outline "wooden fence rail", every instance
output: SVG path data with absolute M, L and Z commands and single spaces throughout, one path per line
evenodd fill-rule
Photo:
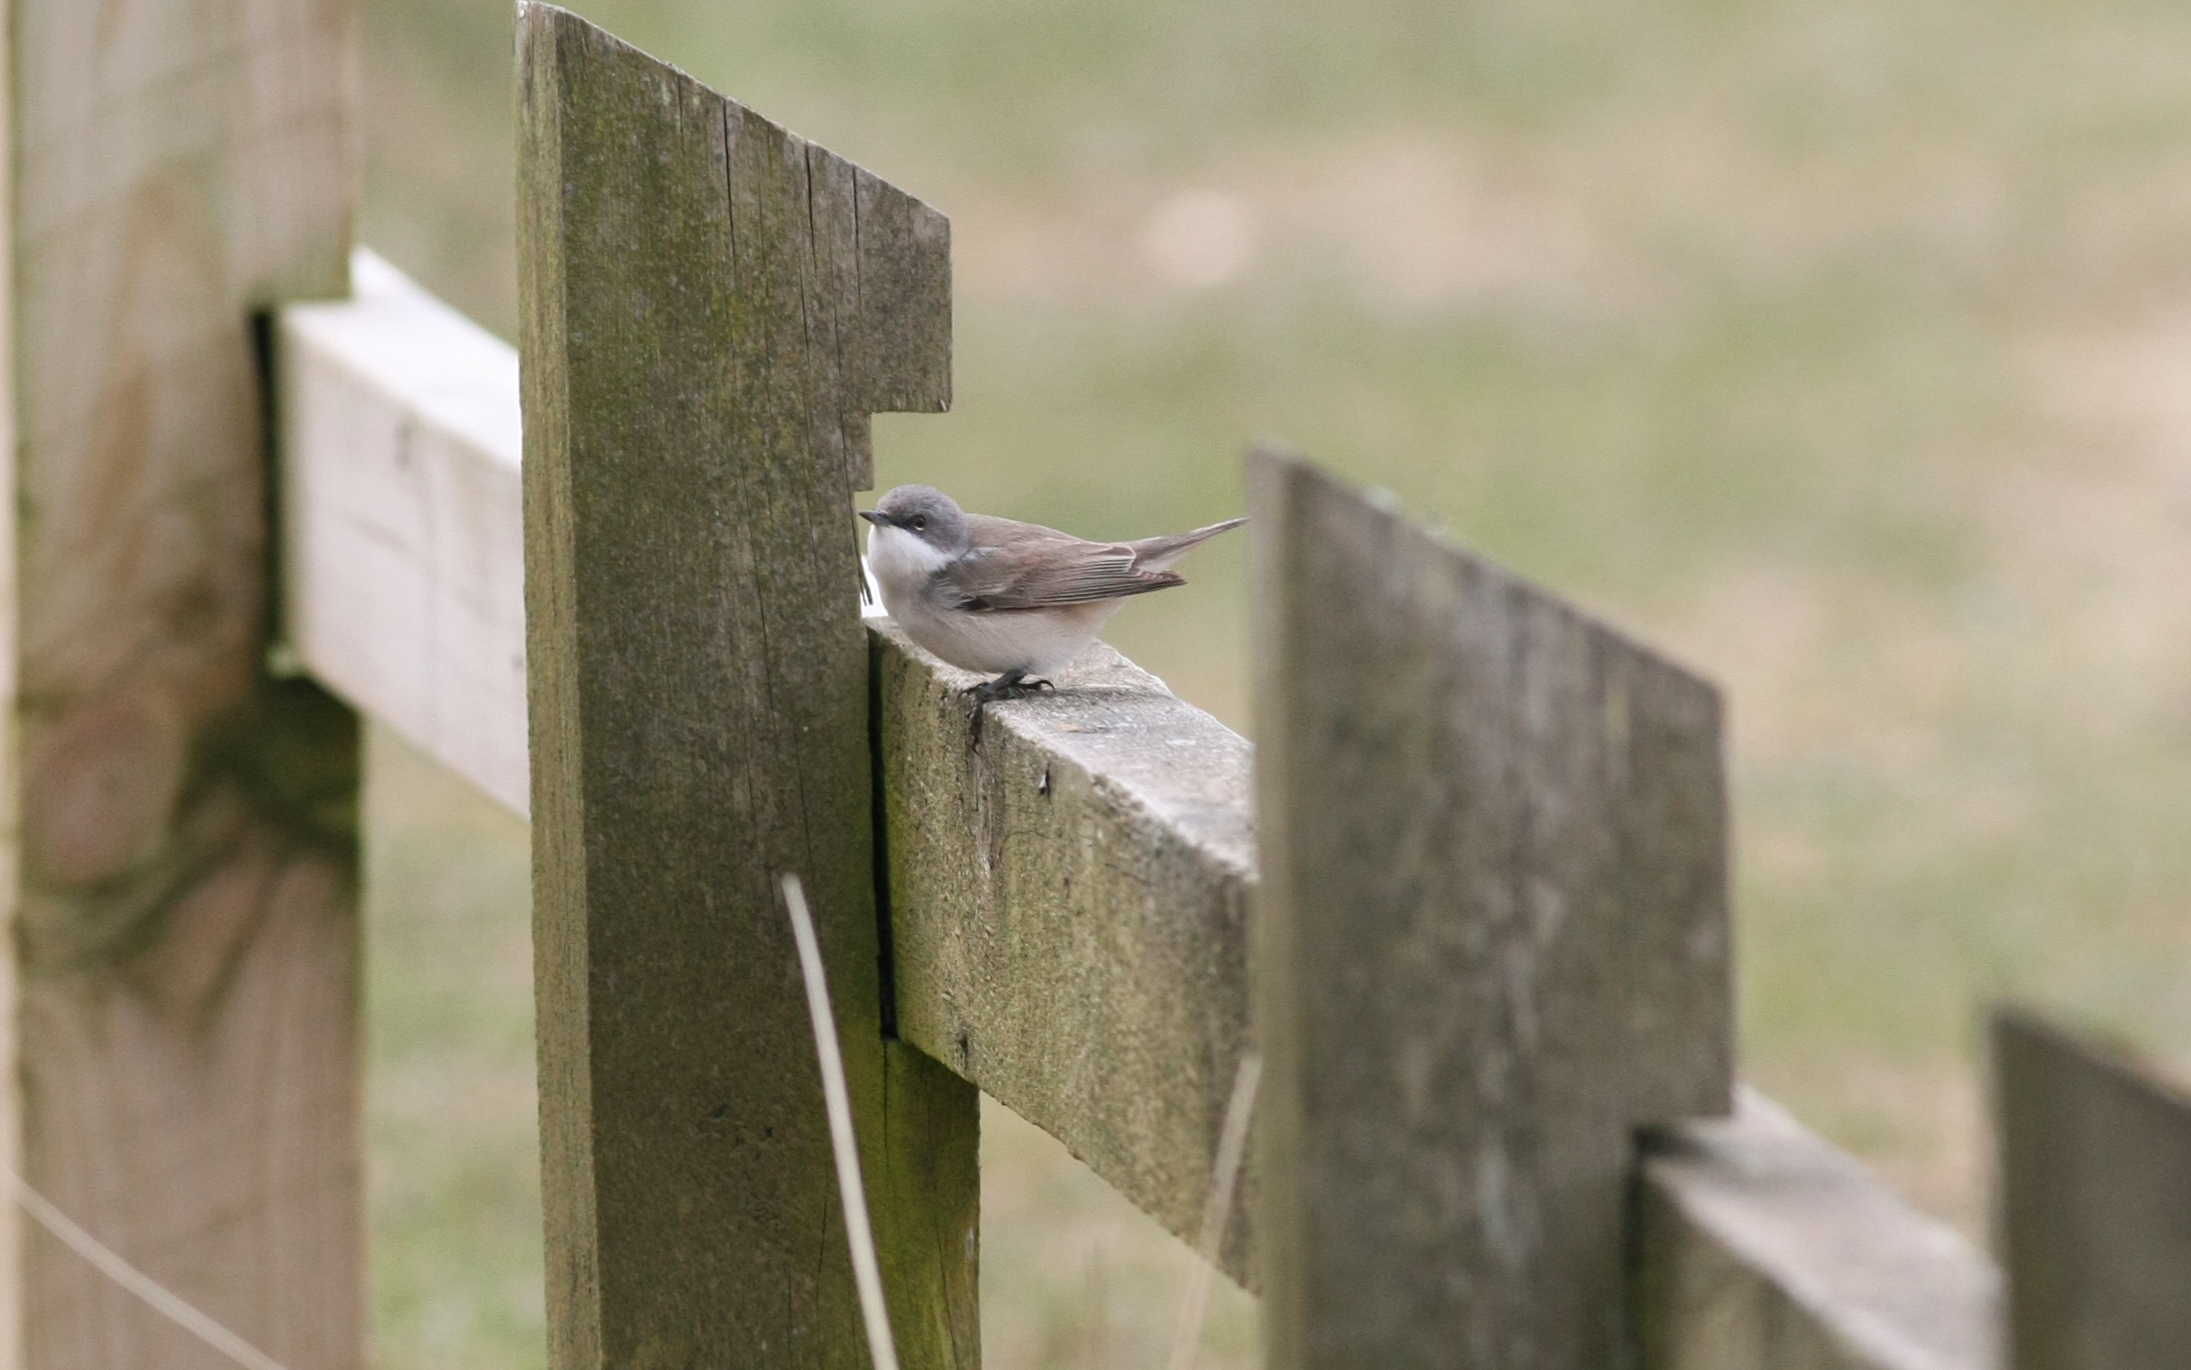
M 288 457 L 280 480 L 282 596 L 287 644 L 312 675 L 520 816 L 529 813 L 518 360 L 514 350 L 414 285 L 372 253 L 361 250 L 353 258 L 350 300 L 290 307 L 279 316 L 279 446 Z
M 533 823 L 551 1365 L 855 1366 L 865 1363 L 804 1008 L 772 876 L 795 868 L 816 899 L 900 1345 L 908 1366 L 978 1366 L 976 1087 L 1032 1118 L 1176 1234 L 1195 1233 L 1233 1068 L 1252 1041 L 1269 1060 L 1256 1159 L 1219 1264 L 1262 1293 L 1274 1365 L 1976 1370 L 1993 1365 L 1998 1277 L 1986 1261 L 1754 1096 L 1721 1120 L 1733 1079 L 1716 696 L 1677 667 L 1292 460 L 1265 456 L 1254 471 L 1260 753 L 1106 648 L 1063 673 L 1057 694 L 971 713 L 958 674 L 858 610 L 851 495 L 870 484 L 869 414 L 944 407 L 950 387 L 949 224 L 930 207 L 555 8 L 520 13 L 522 359 L 351 245 L 346 0 L 255 0 L 211 18 L 173 0 L 23 0 L 11 13 L 10 406 L 15 452 L 12 822 L 21 1167 L 100 1237 L 297 1370 L 361 1363 L 354 887 L 355 715 L 316 686 L 391 726 Z M 0 1336 L 36 1367 L 202 1366 L 206 1355 L 42 1237 L 0 1286 Z M 2028 1033 L 2003 1050 L 2004 1078 L 2060 1082 L 2174 1137 L 2182 1120 Z M 2091 1179 L 2040 1111 L 2011 1112 L 2011 1148 Z M 268 499 L 264 421 L 280 458 Z
M 1262 1150 L 1220 1263 L 1239 1281 L 1268 1286 L 1274 1364 L 1601 1365 L 1637 1341 L 1648 1366 L 1986 1366 L 1994 1282 L 1985 1262 L 1761 1103 L 1722 1123 L 1675 1123 L 1725 1102 L 1730 1060 L 1716 703 L 1702 685 L 1539 593 L 1446 548 L 1294 463 L 1267 459 L 1257 478 L 1262 594 L 1285 582 L 1292 620 L 1264 622 L 1263 723 L 1279 766 L 1105 648 L 1072 667 L 1055 695 L 972 714 L 960 674 L 857 611 L 850 503 L 871 406 L 939 404 L 947 295 L 942 218 L 560 11 L 526 8 L 526 423 L 509 353 L 364 256 L 353 301 L 285 310 L 280 330 L 288 637 L 314 674 L 534 820 L 553 1363 L 858 1364 L 858 1332 L 788 939 L 764 880 L 793 865 L 817 888 L 902 1348 L 910 1364 L 975 1365 L 973 1085 L 1041 1124 L 1174 1233 L 1195 1232 L 1233 1064 L 1258 1034 L 1273 1058 Z M 1291 950 L 1251 952 L 1256 786 L 1284 832 Z M 1682 1141 L 1643 1162 L 1643 1203 L 1628 1220 L 1633 1133 L 1647 1123 Z M 512 755 L 529 676 L 533 757 Z M 1390 910 L 1317 932 L 1319 909 Z M 861 378 L 885 336 L 896 379 Z M 1360 1269 L 1314 1255 L 1363 1250 Z
M 1635 1304 L 1648 1370 L 1812 1370 L 1990 1370 L 1998 1364 L 1999 1271 L 1950 1228 L 1912 1210 L 1860 1165 L 1805 1130 L 1767 1100 L 1745 1089 L 1731 1118 L 1689 1122 L 1653 1134 L 1646 1149 L 1635 1235 Z
M 1056 1137 L 1126 1196 L 1184 1240 L 1197 1240 L 1225 1105 L 1249 1034 L 1248 931 L 1256 849 L 1250 805 L 1253 756 L 1248 743 L 1104 646 L 1067 668 L 1038 707 L 991 708 L 972 718 L 963 691 L 979 679 L 927 656 L 884 620 L 874 624 L 879 750 L 883 770 L 897 1029 L 902 1037 Z M 1237 1207 L 1221 1265 L 1252 1289 L 1246 1214 L 1253 1202 Z

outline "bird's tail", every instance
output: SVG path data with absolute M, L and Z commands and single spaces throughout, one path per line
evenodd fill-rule
M 1136 570 L 1161 572 L 1167 570 L 1189 551 L 1203 542 L 1246 522 L 1246 517 L 1238 517 L 1179 534 L 1154 537 L 1128 543 L 1135 553 Z

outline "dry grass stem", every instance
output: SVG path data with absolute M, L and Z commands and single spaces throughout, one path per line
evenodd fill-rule
M 877 1370 L 898 1370 L 858 1159 L 845 1074 L 817 940 L 799 876 L 788 873 L 780 877 L 780 886 L 792 924 L 814 1031 L 854 1272 L 873 1363 Z
M 1170 1370 L 1192 1370 L 1201 1334 L 1213 1274 L 1229 1219 L 1262 1069 L 1261 1053 L 1251 1050 L 1243 1053 L 1221 1128 L 1219 1143 L 1213 1165 L 1211 1190 L 1197 1247 L 1200 1258 L 1191 1268 L 1169 1363 Z
M 141 1301 L 246 1370 L 285 1370 L 284 1366 L 134 1266 L 65 1215 L 12 1169 L 0 1172 L 24 1212 L 102 1274 Z

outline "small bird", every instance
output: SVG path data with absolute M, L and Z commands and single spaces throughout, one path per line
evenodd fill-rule
M 997 676 L 973 692 L 978 703 L 1018 698 L 1052 685 L 1039 675 L 1064 665 L 1086 648 L 1125 598 L 1186 583 L 1170 568 L 1193 547 L 1246 521 L 1240 517 L 1179 534 L 1118 543 L 1091 542 L 1044 526 L 965 512 L 950 497 L 926 485 L 903 485 L 888 491 L 872 510 L 858 511 L 872 526 L 868 558 L 888 614 L 919 645 L 953 666 Z

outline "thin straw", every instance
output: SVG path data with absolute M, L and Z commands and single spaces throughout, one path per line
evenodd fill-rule
M 875 1370 L 898 1370 L 858 1160 L 847 1086 L 818 943 L 800 879 L 796 874 L 786 873 L 779 880 L 789 914 L 804 980 L 819 1062 L 856 1284 Z
M 1222 1124 L 1211 1180 L 1211 1192 L 1206 1205 L 1198 1248 L 1201 1257 L 1190 1271 L 1169 1364 L 1171 1370 L 1192 1370 L 1201 1336 L 1211 1282 L 1229 1220 L 1262 1068 L 1260 1053 L 1251 1049 L 1243 1053 Z
M 10 1168 L 3 1173 L 17 1203 L 32 1218 L 101 1273 L 194 1336 L 247 1370 L 284 1370 L 283 1366 L 128 1262 L 65 1215 Z

